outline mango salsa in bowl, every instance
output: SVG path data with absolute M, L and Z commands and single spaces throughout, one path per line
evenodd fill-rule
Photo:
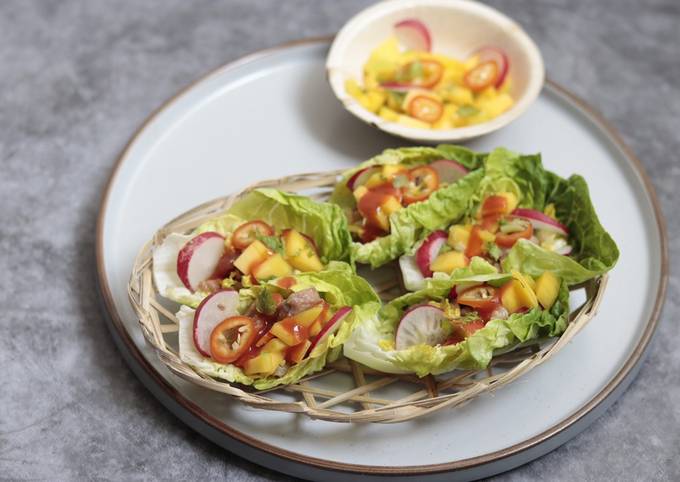
M 544 80 L 544 66 L 539 50 L 521 27 L 497 10 L 478 3 L 460 0 L 423 0 L 416 3 L 406 0 L 392 0 L 369 7 L 350 20 L 337 35 L 327 57 L 326 66 L 329 82 L 335 94 L 347 110 L 363 121 L 386 132 L 403 138 L 426 143 L 441 143 L 466 140 L 492 132 L 508 124 L 525 112 L 541 91 Z
M 501 49 L 496 47 L 483 47 L 463 61 L 444 55 L 416 49 L 421 47 L 420 42 L 406 49 L 396 35 L 388 38 L 373 50 L 364 67 L 363 83 L 352 78 L 346 79 L 345 90 L 365 108 L 387 120 L 422 129 L 447 129 L 483 123 L 501 115 L 513 106 L 514 101 L 510 93 L 511 79 L 507 57 Z M 405 38 L 413 38 L 419 32 L 427 32 L 426 28 L 419 20 L 409 19 L 399 23 L 395 30 L 412 29 L 415 33 Z

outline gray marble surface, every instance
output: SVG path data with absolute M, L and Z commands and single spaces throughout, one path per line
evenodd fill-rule
M 146 115 L 188 82 L 210 69 L 252 51 L 297 38 L 332 33 L 367 1 L 251 1 L 118 0 L 112 1 L 58 0 L 5 0 L 0 5 L 0 305 L 0 479 L 182 479 L 275 480 L 287 478 L 229 454 L 187 428 L 160 405 L 135 378 L 113 346 L 97 299 L 94 268 L 95 223 L 100 195 L 116 155 Z M 677 209 L 680 204 L 680 3 L 674 0 L 616 1 L 561 0 L 533 1 L 494 0 L 490 2 L 518 20 L 541 46 L 549 75 L 586 99 L 613 122 L 650 172 L 668 220 L 671 260 L 678 260 L 680 228 Z M 678 322 L 680 280 L 674 267 L 660 327 L 639 377 L 624 396 L 588 430 L 549 455 L 497 478 L 509 480 L 676 480 L 680 475 L 680 329 Z

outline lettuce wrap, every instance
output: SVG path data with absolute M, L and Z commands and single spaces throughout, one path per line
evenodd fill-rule
M 502 269 L 506 272 L 517 270 L 532 276 L 538 276 L 545 271 L 552 271 L 570 286 L 585 282 L 612 269 L 618 259 L 619 251 L 611 236 L 604 230 L 593 207 L 585 180 L 580 175 L 573 175 L 566 180 L 544 169 L 540 155 L 522 155 L 500 148 L 494 150 L 484 159 L 482 168 L 478 171 L 482 177 L 468 199 L 469 203 L 465 212 L 460 214 L 457 205 L 452 206 L 452 211 L 459 213 L 458 218 L 450 220 L 450 224 L 473 218 L 475 211 L 486 196 L 501 192 L 514 194 L 519 201 L 518 207 L 544 211 L 550 204 L 554 209 L 556 219 L 569 229 L 569 241 L 573 249 L 569 257 L 544 248 L 527 240 L 519 240 L 502 259 Z M 423 230 L 421 238 L 399 259 L 405 286 L 409 290 L 423 289 L 427 281 L 415 263 L 414 254 L 431 230 Z M 423 205 L 420 212 L 423 218 L 439 219 L 438 213 L 430 206 Z M 435 273 L 435 278 L 449 277 L 443 273 Z M 439 228 L 447 228 L 448 224 Z
M 210 358 L 203 356 L 196 348 L 193 337 L 194 309 L 182 305 L 176 315 L 179 320 L 179 355 L 184 362 L 206 375 L 234 383 L 253 386 L 257 389 L 267 389 L 280 385 L 294 383 L 305 376 L 322 369 L 326 362 L 336 359 L 341 354 L 341 346 L 358 324 L 362 322 L 366 313 L 380 306 L 379 299 L 368 282 L 354 274 L 350 266 L 341 262 L 331 262 L 327 270 L 315 273 L 303 273 L 293 276 L 295 283 L 288 288 L 294 293 L 313 287 L 330 306 L 331 310 L 335 311 L 344 306 L 352 307 L 352 311 L 342 322 L 340 328 L 336 332 L 317 344 L 307 356 L 298 364 L 283 367 L 279 376 L 274 375 L 258 378 L 246 375 L 242 369 L 235 365 L 218 363 Z M 239 312 L 244 313 L 257 299 L 263 289 L 279 289 L 272 282 L 239 291 Z
M 190 234 L 170 233 L 153 253 L 153 266 L 154 282 L 161 296 L 195 308 L 208 293 L 200 290 L 192 292 L 181 281 L 177 272 L 177 261 L 178 255 L 183 246 L 198 234 L 206 232 L 215 232 L 227 237 L 237 228 L 249 220 L 262 220 L 278 230 L 295 229 L 313 240 L 321 260 L 324 266 L 333 260 L 349 261 L 351 238 L 347 228 L 347 222 L 340 208 L 333 204 L 314 201 L 307 197 L 267 188 L 261 188 L 250 192 L 234 203 L 226 213 L 201 225 Z
M 460 289 L 482 283 L 498 287 L 509 280 L 510 275 L 500 272 L 492 265 L 480 258 L 474 258 L 469 266 L 458 271 L 450 278 L 429 280 L 424 289 L 403 295 L 380 307 L 368 305 L 361 308 L 362 323 L 358 325 L 344 345 L 345 356 L 377 370 L 389 373 L 414 373 L 421 377 L 431 374 L 436 375 L 456 369 L 482 369 L 488 366 L 495 352 L 506 350 L 518 344 L 544 336 L 557 336 L 567 328 L 569 310 L 569 292 L 566 282 L 561 282 L 557 299 L 549 310 L 543 310 L 540 306 L 523 313 L 515 313 L 504 319 L 492 319 L 482 328 L 456 344 L 435 346 L 419 344 L 400 351 L 395 349 L 396 330 L 403 315 L 408 308 L 428 302 L 441 302 L 447 299 L 453 287 Z
M 436 147 L 410 147 L 386 150 L 381 154 L 362 163 L 357 167 L 347 171 L 336 186 L 329 201 L 342 208 L 347 218 L 351 220 L 358 204 L 347 184 L 354 174 L 370 166 L 401 164 L 409 168 L 425 164 L 441 159 L 454 160 L 472 172 L 455 182 L 436 191 L 426 200 L 412 204 L 390 215 L 390 233 L 367 243 L 352 242 L 351 247 L 351 254 L 354 261 L 378 267 L 396 258 L 410 248 L 424 233 L 438 229 L 464 214 L 482 178 L 482 172 L 475 171 L 482 163 L 486 154 L 477 153 L 461 146 L 441 145 Z

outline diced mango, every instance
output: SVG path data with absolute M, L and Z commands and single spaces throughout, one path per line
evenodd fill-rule
M 363 107 L 372 112 L 377 113 L 385 102 L 387 93 L 384 91 L 373 89 L 369 89 L 366 93 L 359 97 L 357 99 Z
M 369 191 L 368 188 L 364 185 L 359 185 L 353 192 L 354 197 L 357 202 Z
M 407 115 L 400 114 L 397 120 L 397 122 L 403 125 L 416 128 L 427 129 L 431 128 L 431 125 L 428 123 L 420 121 L 414 118 Z
M 460 251 L 464 251 L 470 237 L 471 225 L 453 225 L 449 230 L 448 243 L 453 249 Z
M 392 109 L 384 106 L 379 110 L 378 115 L 386 120 L 394 122 L 398 120 L 399 116 L 399 113 Z M 392 98 L 388 97 L 388 100 Z
M 296 230 L 291 229 L 284 232 L 283 237 L 285 255 L 288 262 L 295 268 L 303 272 L 315 272 L 323 270 L 323 265 L 313 244 L 304 236 Z
M 260 375 L 265 376 L 273 374 L 283 361 L 284 357 L 280 354 L 266 352 L 268 353 L 261 353 L 257 356 L 246 361 L 243 368 L 246 375 L 250 376 L 255 375 Z
M 270 330 L 273 335 L 288 346 L 295 346 L 309 337 L 309 330 L 296 322 L 295 318 L 287 318 L 275 323 Z
M 517 208 L 519 202 L 517 197 L 514 193 L 510 192 L 500 192 L 496 194 L 505 198 L 507 202 L 507 213 L 509 213 L 513 211 Z
M 521 309 L 523 306 L 518 296 L 514 285 L 514 281 L 510 281 L 501 287 L 501 303 L 506 310 L 510 313 L 514 313 Z
M 382 174 L 386 180 L 390 180 L 394 178 L 397 174 L 405 172 L 406 170 L 402 165 L 398 164 L 387 164 L 382 166 Z
M 400 210 L 403 207 L 397 198 L 393 196 L 388 196 L 385 200 L 381 205 L 381 209 L 385 214 L 388 217 L 393 213 Z
M 278 354 L 283 356 L 287 350 L 288 346 L 280 340 L 276 338 L 272 338 L 266 343 L 265 343 L 261 350 L 261 353 L 271 353 Z
M 518 298 L 524 307 L 530 308 L 534 308 L 538 306 L 538 300 L 535 294 L 525 276 L 515 270 L 512 272 L 513 284 L 517 293 Z
M 323 326 L 324 325 L 320 322 L 322 321 L 318 319 L 309 327 L 309 334 L 312 338 L 313 337 L 317 336 L 320 332 Z
M 547 271 L 542 273 L 536 281 L 535 288 L 536 297 L 543 308 L 550 309 L 556 300 L 559 293 L 560 281 L 558 277 L 551 272 Z
M 234 266 L 244 274 L 249 275 L 255 266 L 259 265 L 268 258 L 271 253 L 265 245 L 260 241 L 256 240 L 249 245 L 239 256 L 234 262 Z
M 437 258 L 429 265 L 433 272 L 442 272 L 450 274 L 455 270 L 466 266 L 469 264 L 469 260 L 464 253 L 456 251 L 448 251 L 437 256 Z
M 362 89 L 354 79 L 348 79 L 345 83 L 345 88 L 346 92 L 356 99 L 360 98 L 364 93 Z
M 479 235 L 483 242 L 487 243 L 496 241 L 495 240 L 495 234 L 487 230 L 483 229 L 479 231 Z
M 287 360 L 292 364 L 296 364 L 302 361 L 311 345 L 311 340 L 305 340 L 305 341 L 295 346 L 290 348 L 286 356 Z
M 297 323 L 307 328 L 311 325 L 323 314 L 324 310 L 328 310 L 328 303 L 322 302 L 314 306 L 293 316 L 293 317 Z
M 266 259 L 259 264 L 255 265 L 252 269 L 253 276 L 258 280 L 264 280 L 286 276 L 292 274 L 293 270 L 290 264 L 288 264 L 280 254 L 276 253 Z
M 364 186 L 369 189 L 373 188 L 385 183 L 386 179 L 383 177 L 382 172 L 377 172 L 373 174 L 372 174 L 365 183 Z

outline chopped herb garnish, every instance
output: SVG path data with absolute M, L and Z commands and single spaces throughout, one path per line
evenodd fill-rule
M 276 311 L 276 303 L 273 298 L 272 292 L 266 287 L 258 293 L 256 300 L 256 308 L 259 312 L 264 314 L 271 315 Z
M 274 236 L 264 236 L 258 234 L 256 238 L 260 241 L 272 251 L 276 253 L 283 254 L 283 243 L 280 237 Z
M 480 112 L 478 109 L 471 105 L 464 105 L 460 107 L 459 107 L 457 111 L 457 114 L 461 117 L 470 117 L 475 115 L 479 113 Z
M 486 245 L 487 251 L 490 256 L 495 260 L 498 261 L 500 258 L 502 254 L 501 250 L 495 242 L 487 242 Z

